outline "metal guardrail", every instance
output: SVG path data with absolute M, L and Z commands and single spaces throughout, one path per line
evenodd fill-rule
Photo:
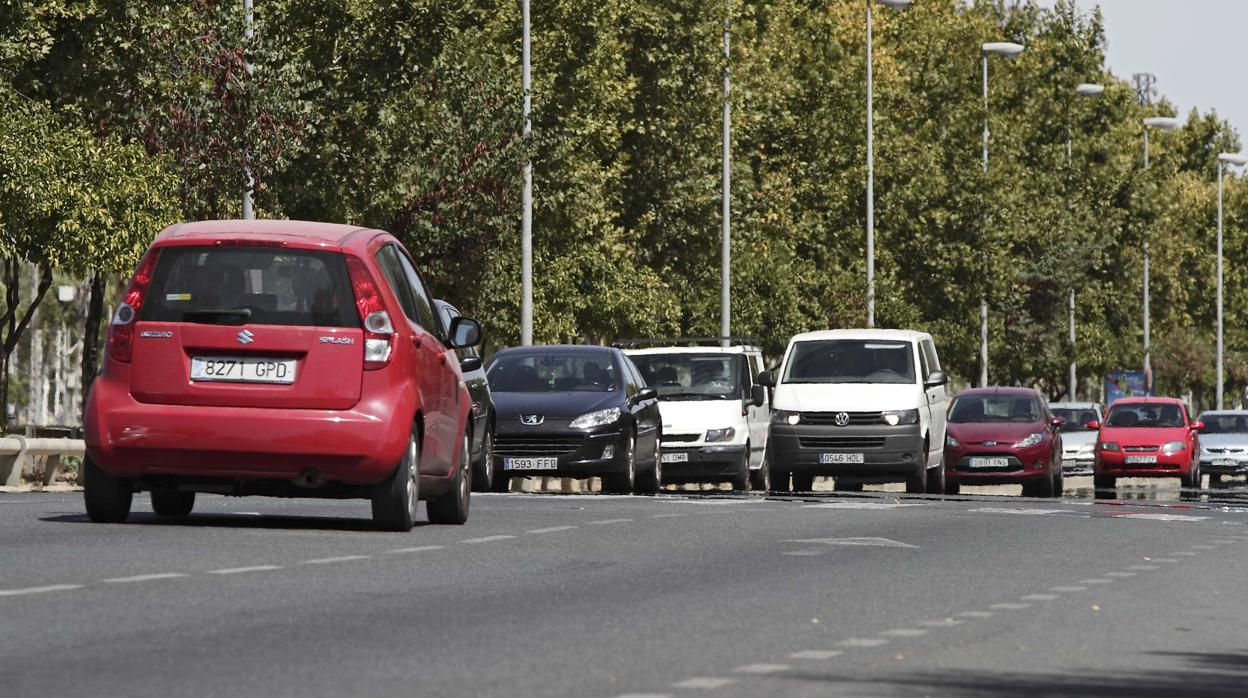
M 0 437 L 0 483 L 6 486 L 17 486 L 21 484 L 23 472 L 34 472 L 39 464 L 39 459 L 43 459 L 43 466 L 40 480 L 45 485 L 53 484 L 63 456 L 73 456 L 82 457 L 85 453 L 85 442 L 80 439 L 58 438 L 30 438 L 18 436 Z

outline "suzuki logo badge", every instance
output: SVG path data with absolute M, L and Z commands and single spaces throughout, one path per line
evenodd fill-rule
M 834 420 L 836 425 L 842 427 L 847 426 L 850 421 L 850 417 L 848 413 L 844 412 L 836 413 Z
M 254 334 L 248 330 L 243 330 L 236 335 L 237 339 L 240 344 L 246 345 L 254 342 Z
M 521 415 L 521 424 L 528 426 L 534 426 L 541 425 L 544 421 L 544 416 L 542 415 L 532 414 L 534 415 Z

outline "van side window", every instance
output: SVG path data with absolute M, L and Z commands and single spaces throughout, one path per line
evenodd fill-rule
M 925 376 L 933 372 L 942 370 L 934 344 L 931 339 L 924 339 L 921 343 L 921 348 L 927 367 L 927 372 Z
M 920 377 L 924 379 L 931 374 L 925 343 L 921 343 L 920 346 L 919 356 L 920 360 Z

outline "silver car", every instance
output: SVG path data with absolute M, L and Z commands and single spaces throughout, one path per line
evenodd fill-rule
M 1103 409 L 1100 404 L 1092 402 L 1063 402 L 1049 404 L 1055 417 L 1063 419 L 1064 423 L 1061 429 L 1063 446 L 1062 465 L 1064 475 L 1092 475 L 1095 444 L 1098 432 L 1087 428 L 1088 422 L 1102 422 Z
M 1209 474 L 1209 487 L 1219 485 L 1224 475 L 1248 475 L 1248 411 L 1240 411 L 1209 411 L 1202 414 L 1199 419 L 1204 422 L 1205 427 L 1200 436 L 1200 464 L 1203 471 Z

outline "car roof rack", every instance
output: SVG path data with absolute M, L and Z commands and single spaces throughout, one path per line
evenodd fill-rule
M 753 347 L 758 345 L 758 340 L 751 336 L 728 336 L 724 337 L 684 337 L 662 338 L 646 338 L 618 340 L 611 345 L 616 348 L 650 346 L 695 345 L 713 344 L 718 345 L 726 341 L 731 345 L 744 345 Z

